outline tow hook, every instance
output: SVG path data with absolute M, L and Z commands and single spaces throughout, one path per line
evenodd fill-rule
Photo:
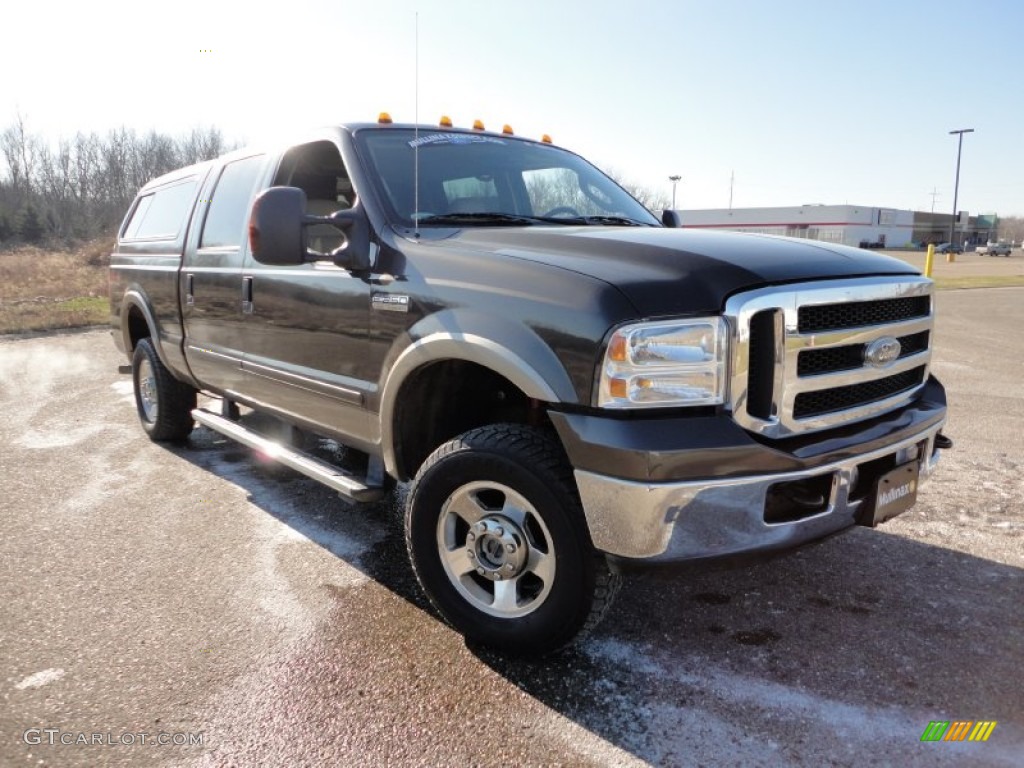
M 935 436 L 935 448 L 942 450 L 951 449 L 953 446 L 953 441 L 948 437 L 940 433 Z

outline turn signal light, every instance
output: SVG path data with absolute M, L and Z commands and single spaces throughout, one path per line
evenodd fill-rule
M 615 334 L 611 339 L 608 350 L 608 359 L 617 362 L 625 362 L 627 358 L 627 352 L 626 347 L 627 343 L 625 335 Z

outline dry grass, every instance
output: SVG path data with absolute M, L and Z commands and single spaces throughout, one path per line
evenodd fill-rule
M 107 323 L 109 318 L 107 278 L 107 263 L 111 243 L 96 240 L 69 251 L 58 251 L 32 246 L 24 246 L 0 252 L 0 333 L 61 329 Z
M 942 290 L 1024 286 L 1024 275 L 1004 275 L 1002 276 L 938 276 L 933 278 L 937 289 Z

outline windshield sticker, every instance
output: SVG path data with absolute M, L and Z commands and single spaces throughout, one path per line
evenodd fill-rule
M 491 136 L 454 133 L 439 133 L 420 137 L 416 139 L 409 141 L 408 145 L 412 148 L 423 146 L 443 144 L 459 145 L 489 143 L 503 145 L 507 143 L 504 140 Z

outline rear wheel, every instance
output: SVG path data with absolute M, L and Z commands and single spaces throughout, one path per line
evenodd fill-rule
M 609 570 L 605 558 L 592 547 L 571 471 L 557 443 L 541 431 L 519 425 L 495 425 L 472 430 L 436 449 L 417 473 L 406 508 L 406 537 L 411 561 L 420 583 L 441 615 L 468 638 L 511 654 L 541 654 L 555 651 L 598 623 L 611 604 L 619 578 Z
M 132 362 L 134 391 L 138 414 L 143 428 L 153 441 L 183 441 L 192 431 L 194 424 L 191 412 L 197 405 L 197 394 L 194 388 L 175 379 L 159 358 L 150 339 L 145 337 L 139 341 L 134 350 Z

